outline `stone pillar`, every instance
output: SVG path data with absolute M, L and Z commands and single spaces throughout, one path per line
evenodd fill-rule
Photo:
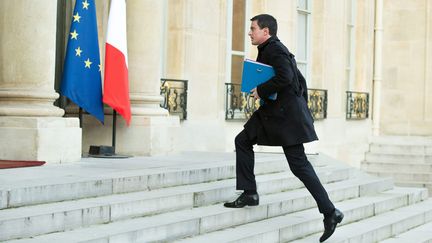
M 0 47 L 1 53 L 0 74 L 0 159 L 13 160 L 36 160 L 50 162 L 67 162 L 76 161 L 81 158 L 81 132 L 78 119 L 74 118 L 62 118 L 64 111 L 52 104 L 60 96 L 54 91 L 55 69 L 56 34 L 57 1 L 44 0 L 42 1 L 22 0 L 14 1 L 0 1 L 0 13 L 3 21 L 0 25 Z
M 127 28 L 128 62 L 129 79 L 132 119 L 130 127 L 126 126 L 123 118 L 118 118 L 116 138 L 116 153 L 132 155 L 151 155 L 169 152 L 173 150 L 172 136 L 179 125 L 179 118 L 175 116 L 169 116 L 168 111 L 159 107 L 162 100 L 160 93 L 160 81 L 164 56 L 165 13 L 166 1 L 142 0 L 127 0 Z M 88 150 L 88 146 L 95 144 L 102 144 L 111 145 L 112 115 L 105 115 L 105 126 L 96 125 L 93 120 L 92 124 L 86 124 L 84 131 L 84 150 Z
M 165 39 L 164 34 L 165 27 L 164 14 L 165 1 L 143 0 L 129 0 L 127 3 L 127 13 L 128 46 L 130 95 L 133 115 L 156 116 L 168 116 L 168 111 L 159 107 L 162 100 L 160 94 L 160 80 L 162 72 L 162 64 L 164 57 L 163 52 Z
M 381 94 L 382 72 L 382 53 L 383 19 L 383 0 L 375 0 L 376 7 L 375 10 L 375 33 L 374 66 L 373 89 L 373 117 L 372 115 L 373 123 L 373 135 L 378 136 L 380 132 L 380 120 L 381 110 L 380 112 L 381 104 Z

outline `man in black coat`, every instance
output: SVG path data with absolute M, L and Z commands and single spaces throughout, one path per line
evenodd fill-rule
M 236 189 L 245 191 L 235 201 L 225 203 L 224 207 L 239 208 L 246 206 L 257 206 L 259 202 L 254 172 L 254 158 L 253 145 L 282 146 L 291 171 L 302 181 L 317 203 L 320 213 L 324 214 L 324 232 L 320 239 L 321 243 L 333 234 L 337 224 L 342 221 L 343 215 L 331 202 L 326 191 L 319 180 L 312 166 L 305 155 L 303 144 L 318 139 L 313 126 L 313 119 L 307 105 L 307 90 L 306 81 L 298 69 L 294 57 L 276 36 L 277 30 L 277 22 L 271 15 L 261 14 L 252 18 L 249 34 L 252 44 L 258 46 L 258 54 L 257 61 L 272 66 L 275 72 L 275 76 L 250 91 L 256 99 L 261 99 L 263 104 L 253 114 L 244 126 L 244 130 L 239 133 L 235 139 L 236 155 L 236 168 L 237 182 Z M 277 93 L 276 101 L 267 98 L 273 93 Z

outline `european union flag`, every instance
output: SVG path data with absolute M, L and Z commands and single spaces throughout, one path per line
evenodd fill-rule
M 61 94 L 67 97 L 80 107 L 95 117 L 103 123 L 104 117 L 102 97 L 101 76 L 101 70 L 98 39 L 96 12 L 94 0 L 76 0 L 71 26 L 69 34 L 61 86 Z

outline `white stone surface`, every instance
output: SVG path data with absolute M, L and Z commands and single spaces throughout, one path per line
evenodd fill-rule
M 2 207 L 12 207 L 67 200 L 106 195 L 114 193 L 122 193 L 145 190 L 152 190 L 165 187 L 207 182 L 235 177 L 235 170 L 234 153 L 180 153 L 169 156 L 141 157 L 117 160 L 86 158 L 79 163 L 58 166 L 52 165 L 30 168 L 10 169 L 6 171 L 0 171 L 0 190 L 4 196 Z M 257 154 L 255 173 L 258 174 L 283 172 L 289 169 L 283 156 L 275 155 Z M 336 181 L 347 177 L 346 170 L 342 168 L 324 176 L 324 181 Z M 302 185 L 292 176 L 286 180 L 294 183 L 283 184 L 284 179 L 279 183 L 292 188 L 296 185 Z M 325 167 L 312 155 L 312 164 L 318 164 L 317 168 Z M 262 184 L 263 190 L 270 189 L 270 185 Z M 196 204 L 201 200 L 197 195 Z M 322 155 L 328 161 L 332 161 Z
M 375 144 L 390 145 L 402 145 L 413 146 L 411 145 L 418 146 L 428 146 L 432 145 L 432 137 L 427 135 L 423 136 L 408 136 L 386 135 L 382 135 L 380 136 L 375 136 L 371 138 L 371 142 Z
M 81 160 L 81 150 L 76 147 L 81 145 L 81 130 L 79 127 L 78 119 L 74 118 L 46 117 L 13 117 L 5 116 L 0 118 L 0 134 L 3 134 L 0 138 L 0 158 L 7 160 L 22 160 L 45 161 L 48 163 L 62 163 L 75 162 Z
M 373 153 L 367 152 L 366 155 L 366 161 L 382 162 L 386 162 L 407 163 L 422 163 L 427 162 L 428 158 L 424 155 L 418 154 L 414 155 L 398 154 L 389 154 Z
M 408 171 L 408 172 L 392 170 L 388 171 L 378 171 L 368 170 L 369 173 L 374 174 L 381 177 L 390 177 L 396 179 L 394 180 L 398 182 L 417 181 L 421 181 L 428 182 L 432 181 L 432 172 L 412 172 Z
M 46 185 L 62 185 L 58 181 L 66 178 L 65 185 L 85 185 L 98 180 L 110 182 L 110 190 L 94 198 L 88 198 L 0 210 L 0 236 L 2 240 L 21 237 L 34 237 L 11 242 L 123 242 L 172 241 L 185 237 L 191 237 L 184 240 L 212 240 L 223 236 L 223 242 L 227 239 L 240 242 L 255 241 L 262 239 L 275 239 L 275 232 L 279 232 L 278 237 L 284 241 L 297 239 L 301 236 L 322 232 L 322 217 L 317 211 L 315 201 L 309 193 L 288 170 L 282 154 L 257 154 L 256 164 L 262 166 L 257 176 L 258 189 L 261 197 L 259 206 L 240 209 L 224 208 L 221 203 L 235 198 L 235 184 L 232 153 L 203 153 L 191 152 L 167 156 L 132 158 L 122 160 L 96 159 L 88 158 L 79 163 L 9 170 L 8 173 L 0 171 L 1 191 L 28 187 L 37 180 L 36 188 Z M 343 165 L 323 155 L 310 156 L 312 163 L 317 164 L 316 170 L 335 205 L 345 213 L 345 224 L 384 214 L 411 204 L 416 204 L 427 197 L 426 189 L 393 188 L 392 180 L 373 177 Z M 413 216 L 412 220 L 402 218 L 393 231 L 400 232 L 419 223 L 417 216 Z M 423 219 L 432 220 L 432 206 L 418 209 L 431 211 Z M 151 186 L 135 185 L 135 183 L 150 183 L 144 177 L 153 177 Z M 13 173 L 21 173 L 24 178 L 16 178 Z M 380 230 L 370 235 L 383 234 Z M 128 193 L 129 189 L 142 191 Z M 117 187 L 112 186 L 114 182 L 119 183 Z M 264 168 L 272 165 L 274 169 Z M 277 165 L 284 164 L 286 169 Z
M 204 206 L 219 202 L 230 200 L 234 193 L 235 179 L 192 185 L 181 186 L 157 190 L 92 198 L 57 203 L 45 204 L 34 206 L 3 210 L 0 211 L 0 226 L 0 232 L 3 232 L 3 237 L 16 237 L 22 229 L 27 229 L 26 224 L 29 224 L 27 234 L 21 235 L 25 237 L 88 226 L 92 224 L 98 224 L 112 222 L 124 219 L 146 216 L 172 211 L 200 206 Z M 257 178 L 259 187 L 262 183 L 271 183 L 272 180 L 279 180 L 282 176 L 294 178 L 286 173 L 282 173 L 281 175 L 273 174 L 267 178 Z M 341 184 L 347 189 L 354 191 L 354 197 L 358 196 L 358 190 L 354 189 L 359 186 L 353 185 L 348 181 L 345 181 Z M 308 203 L 299 205 L 300 210 L 306 206 L 313 207 L 315 204 L 310 196 L 302 199 Z M 223 194 L 217 194 L 219 197 L 206 198 L 207 194 L 216 194 L 211 191 L 223 191 L 227 193 Z M 51 222 L 47 222 L 55 214 L 64 218 L 57 219 L 55 225 Z M 292 200 L 288 193 L 286 196 L 282 195 L 276 200 Z M 323 173 L 319 171 L 317 172 L 325 181 L 330 171 Z M 226 217 L 235 219 L 240 217 L 224 215 L 212 217 L 218 219 Z M 302 197 L 308 192 L 301 190 L 301 192 L 295 195 Z M 197 204 L 197 195 L 201 195 L 205 199 L 201 199 L 199 204 Z M 344 200 L 350 196 L 338 197 L 338 200 Z M 287 186 L 283 187 L 281 186 L 278 191 L 285 191 Z M 45 223 L 45 227 L 38 227 L 40 222 Z M 201 221 L 201 227 L 205 227 L 203 218 Z M 269 191 L 263 191 L 262 195 L 273 192 Z M 93 215 L 98 212 L 103 215 Z M 334 168 L 335 172 L 338 173 L 338 169 Z M 348 171 L 344 170 L 346 175 Z M 267 216 L 267 208 L 265 211 Z M 224 187 L 228 189 L 223 190 Z
M 371 143 L 370 146 L 370 152 L 375 153 L 390 154 L 421 155 L 425 155 L 427 150 L 431 147 L 432 147 L 431 145 L 427 145 L 421 144 L 417 145 L 413 144 L 409 145 L 395 145 L 387 144 Z
M 392 177 L 397 185 L 406 186 L 414 186 L 419 187 L 432 188 L 430 183 L 432 178 L 432 157 L 429 153 L 432 141 L 430 137 L 390 136 L 382 136 L 378 137 L 374 137 L 370 146 L 370 151 L 366 153 L 365 159 L 362 163 L 362 169 L 371 174 L 383 177 Z
M 423 224 L 432 221 L 425 216 L 431 213 L 432 199 L 425 200 L 426 201 L 391 211 L 354 223 L 338 227 L 333 236 L 327 242 L 377 242 L 396 235 Z M 313 241 L 318 238 L 321 234 L 315 234 L 297 241 L 293 241 L 297 243 L 304 242 L 304 243 Z
M 432 222 L 414 228 L 406 232 L 399 234 L 381 242 L 384 243 L 404 243 L 409 242 L 424 243 L 431 242 L 432 240 L 432 232 L 431 230 L 432 226 Z
M 397 168 L 398 171 L 401 171 L 409 173 L 422 172 L 432 172 L 432 164 L 422 163 L 413 163 L 415 162 L 407 163 L 385 162 L 373 162 L 366 161 L 362 163 L 362 169 L 366 170 L 367 171 L 389 171 L 394 170 Z
M 100 225 L 82 229 L 78 229 L 73 232 L 56 233 L 49 235 L 37 237 L 27 242 L 37 242 L 37 240 L 57 240 L 66 239 L 71 234 L 83 236 L 82 240 L 99 240 L 106 237 L 112 238 L 131 239 L 139 234 L 141 240 L 154 240 L 169 239 L 178 235 L 175 233 L 168 235 L 143 235 L 143 232 L 163 232 L 168 227 L 172 227 L 180 232 L 186 232 L 189 222 L 195 222 L 199 219 L 200 222 L 199 229 L 188 229 L 201 233 L 214 231 L 218 229 L 223 228 L 267 218 L 267 207 L 275 203 L 267 200 L 267 196 L 263 196 L 260 206 L 241 209 L 230 209 L 222 207 L 220 204 L 216 205 L 191 209 L 158 215 L 150 217 L 133 219 L 126 221 L 121 221 L 105 225 Z M 379 197 L 373 196 L 354 199 L 338 203 L 347 215 L 348 221 L 355 221 L 369 215 L 374 216 L 374 205 L 380 203 L 387 203 L 389 210 L 400 205 L 391 202 L 399 199 L 400 195 L 387 194 Z M 308 210 L 295 213 L 287 216 L 282 216 L 285 222 L 279 225 L 288 231 L 292 230 L 296 231 L 298 235 L 311 233 L 310 230 L 318 230 L 322 227 L 320 216 L 317 212 L 315 207 Z M 250 225 L 261 224 L 271 221 L 276 218 L 272 218 L 266 220 L 236 227 L 227 231 L 234 230 L 238 228 L 250 228 Z M 314 201 L 306 191 L 302 193 L 297 193 L 299 197 L 307 197 L 309 201 Z M 280 200 L 292 200 L 288 195 L 279 195 Z M 308 203 L 296 210 L 301 210 L 309 208 Z M 89 230 L 93 231 L 93 236 L 85 236 Z M 301 225 L 302 231 L 295 230 Z M 208 234 L 211 235 L 219 233 L 217 232 Z M 292 191 L 294 196 L 297 191 Z M 275 224 L 269 224 L 274 228 Z M 295 221 L 295 225 L 290 225 Z M 104 237 L 99 237 L 103 235 L 107 235 Z
M 322 230 L 322 217 L 314 211 L 317 209 L 311 209 L 282 216 L 276 217 L 236 227 L 231 228 L 177 241 L 178 242 L 215 242 L 219 241 L 226 242 L 235 242 L 243 240 L 247 238 L 253 241 L 262 237 L 262 235 L 272 234 L 275 230 L 279 230 L 279 238 L 281 242 L 290 241 L 299 237 L 316 232 L 321 232 L 303 242 L 315 242 L 319 237 Z M 372 217 L 374 214 L 374 204 L 379 203 L 388 203 L 394 200 L 394 196 L 387 196 L 381 197 L 375 197 L 373 196 L 360 198 L 342 202 L 336 204 L 337 207 L 342 209 L 346 216 L 343 222 L 345 224 L 367 217 Z M 432 209 L 430 208 L 424 211 L 431 211 Z M 390 206 L 388 207 L 391 209 L 397 209 Z M 394 205 L 390 203 L 389 205 Z
M 180 128 L 179 118 L 176 116 L 169 116 L 165 115 L 133 115 L 130 126 L 127 126 L 123 118 L 117 115 L 116 140 L 116 153 L 135 156 L 167 154 L 177 151 L 173 142 L 176 130 Z M 93 118 L 86 116 L 84 120 L 82 150 L 88 152 L 91 145 L 112 145 L 112 115 L 105 115 L 105 125 L 103 126 Z

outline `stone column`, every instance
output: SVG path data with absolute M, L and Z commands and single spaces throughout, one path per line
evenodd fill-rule
M 168 110 L 160 108 L 160 103 L 163 99 L 160 95 L 160 80 L 162 72 L 162 68 L 164 43 L 165 18 L 164 13 L 165 1 L 143 0 L 129 0 L 127 3 L 127 9 L 128 13 L 127 17 L 129 69 L 130 95 L 133 115 L 156 116 L 168 116 Z
M 64 111 L 52 104 L 60 96 L 54 91 L 55 69 L 56 34 L 57 1 L 44 0 L 42 1 L 22 0 L 14 1 L 0 1 L 0 13 L 1 17 L 0 30 L 0 74 L 0 159 L 13 160 L 35 160 L 51 162 L 65 162 L 76 161 L 81 158 L 81 132 L 78 119 L 74 118 L 62 118 Z
M 162 100 L 160 93 L 160 81 L 162 70 L 162 64 L 164 60 L 164 51 L 165 15 L 166 1 L 142 0 L 127 0 L 127 35 L 129 83 L 132 118 L 130 127 L 127 127 L 123 119 L 118 117 L 117 129 L 116 152 L 120 154 L 137 155 L 151 155 L 165 153 L 172 151 L 172 144 L 174 132 L 179 125 L 179 118 L 176 116 L 169 116 L 168 111 L 159 107 Z M 96 125 L 90 129 L 84 128 L 84 150 L 93 144 L 111 144 L 112 115 L 105 115 L 106 122 L 104 128 Z
M 379 136 L 380 132 L 380 120 L 381 110 L 380 112 L 381 104 L 381 94 L 382 72 L 382 53 L 383 19 L 383 0 L 375 0 L 376 7 L 375 8 L 375 33 L 374 66 L 373 89 L 373 117 L 372 115 L 373 123 L 373 136 Z

